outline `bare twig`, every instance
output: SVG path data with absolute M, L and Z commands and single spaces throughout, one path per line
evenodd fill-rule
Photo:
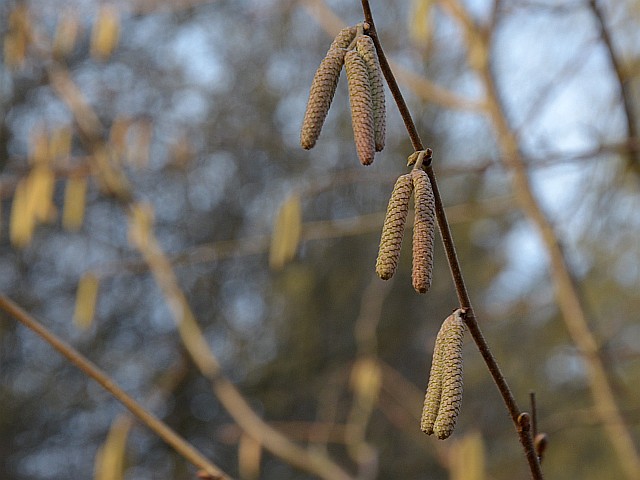
M 98 383 L 121 403 L 138 419 L 161 438 L 177 452 L 195 466 L 207 472 L 212 478 L 222 480 L 230 480 L 230 477 L 206 458 L 190 444 L 159 419 L 152 414 L 120 388 L 110 377 L 84 356 L 49 330 L 6 296 L 0 293 L 0 308 L 31 330 L 36 333 L 80 370 Z
M 525 163 L 520 151 L 518 140 L 506 117 L 489 62 L 474 66 L 485 87 L 489 117 L 495 129 L 503 163 L 512 174 L 512 188 L 515 198 L 523 212 L 537 228 L 550 257 L 551 267 L 551 275 L 555 288 L 557 301 L 569 334 L 580 352 L 586 364 L 589 385 L 599 417 L 618 456 L 622 468 L 629 479 L 637 480 L 640 469 L 640 458 L 632 437 L 621 416 L 599 349 L 598 343 L 588 324 L 585 308 L 575 279 L 569 267 L 560 241 L 550 221 L 542 209 L 533 192 Z M 473 28 L 468 14 L 457 0 L 446 0 L 445 7 L 464 28 Z M 486 42 L 472 47 L 484 49 L 486 59 L 489 55 L 489 46 Z M 467 39 L 481 37 L 472 33 L 465 35 Z
M 626 120 L 627 138 L 638 138 L 637 120 L 633 104 L 633 95 L 630 84 L 627 80 L 624 75 L 623 69 L 614 46 L 612 38 L 604 17 L 604 13 L 597 0 L 589 0 L 589 6 L 599 25 L 601 39 L 607 50 L 610 62 L 618 83 L 622 103 Z M 634 171 L 636 175 L 640 175 L 640 153 L 636 152 L 628 152 L 627 159 L 628 167 Z
M 436 215 L 444 247 L 460 304 L 465 311 L 464 320 L 501 394 L 516 429 L 531 471 L 532 478 L 537 479 L 543 478 L 539 462 L 535 454 L 530 434 L 521 427 L 518 421 L 521 412 L 502 373 L 496 360 L 493 356 L 476 320 L 460 267 L 451 233 L 433 169 L 430 163 L 425 169 L 431 181 L 435 202 Z M 381 44 L 377 35 L 371 9 L 368 0 L 361 0 L 365 19 L 370 27 L 368 33 L 374 41 L 378 54 L 383 73 L 399 109 L 415 150 L 419 151 L 424 149 L 416 128 L 388 62 L 384 54 Z

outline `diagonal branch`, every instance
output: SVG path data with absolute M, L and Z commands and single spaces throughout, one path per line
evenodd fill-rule
M 430 160 L 425 169 L 430 179 L 434 196 L 436 215 L 444 247 L 461 308 L 465 310 L 465 322 L 501 394 L 516 429 L 531 471 L 532 479 L 542 479 L 543 477 L 539 462 L 535 452 L 529 429 L 520 421 L 522 414 L 496 360 L 493 356 L 475 317 L 457 256 L 454 243 L 445 212 L 434 172 Z M 384 53 L 376 31 L 370 5 L 368 0 L 361 0 L 365 19 L 370 26 L 368 33 L 372 38 L 376 47 L 383 73 L 401 114 L 415 150 L 425 150 L 410 113 Z

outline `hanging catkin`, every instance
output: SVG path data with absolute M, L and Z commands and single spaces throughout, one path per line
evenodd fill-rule
M 432 357 L 432 361 L 426 393 L 424 401 L 421 419 L 421 430 L 428 435 L 435 433 L 433 429 L 438 412 L 442 394 L 442 346 L 443 336 L 439 333 L 436 339 Z
M 408 206 L 411 194 L 413 190 L 413 185 L 411 174 L 406 174 L 399 177 L 394 186 L 388 206 L 384 222 L 376 265 L 376 271 L 379 277 L 384 280 L 390 279 L 395 272 L 398 263 L 408 210 Z
M 335 38 L 315 74 L 313 80 L 301 131 L 301 146 L 305 149 L 311 149 L 315 144 L 319 136 L 333 98 L 339 78 L 347 48 L 354 39 L 356 32 L 356 26 L 343 28 Z
M 382 151 L 385 145 L 386 123 L 386 115 L 385 98 L 383 80 L 383 75 L 380 66 L 375 46 L 373 40 L 368 35 L 362 35 L 357 37 L 356 44 L 356 49 L 364 60 L 367 67 L 370 82 L 374 116 L 375 148 L 377 152 Z
M 413 169 L 411 173 L 414 187 L 415 209 L 415 217 L 413 233 L 413 248 L 412 281 L 414 289 L 419 293 L 426 293 L 430 287 L 433 263 L 433 249 L 435 234 L 435 212 L 434 199 L 428 175 L 421 169 Z
M 366 65 L 360 54 L 355 49 L 347 52 L 345 59 L 345 67 L 347 75 L 353 129 L 356 148 L 360 162 L 364 165 L 369 165 L 373 162 L 375 151 L 373 107 L 371 93 L 371 88 Z
M 458 309 L 444 321 L 437 336 L 434 351 L 430 376 L 421 419 L 421 430 L 429 435 L 433 433 L 440 439 L 447 439 L 453 432 L 460 409 L 463 390 L 463 372 L 462 349 L 465 326 L 462 317 L 462 310 Z

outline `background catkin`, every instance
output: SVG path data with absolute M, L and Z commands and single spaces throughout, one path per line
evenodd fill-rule
M 370 83 L 366 66 L 364 60 L 356 50 L 350 50 L 345 57 L 345 67 L 347 75 L 353 129 L 356 148 L 360 162 L 364 165 L 370 165 L 374 159 L 375 150 L 374 131 L 373 108 Z
M 431 371 L 425 399 L 421 421 L 421 430 L 428 434 L 435 433 L 439 439 L 447 439 L 453 431 L 460 411 L 463 389 L 463 370 L 462 351 L 465 326 L 461 315 L 462 311 L 458 309 L 444 321 L 438 334 L 434 351 Z
M 413 190 L 413 185 L 411 174 L 404 174 L 399 177 L 394 186 L 388 206 L 384 222 L 376 265 L 376 271 L 379 277 L 384 280 L 388 280 L 392 277 L 396 270 L 400 253 L 408 210 L 408 206 L 411 194 Z
M 385 145 L 386 125 L 386 112 L 383 76 L 380 66 L 375 46 L 373 40 L 368 35 L 362 35 L 357 38 L 356 47 L 366 64 L 369 76 L 374 114 L 374 124 L 375 148 L 377 152 L 382 151 Z
M 309 97 L 301 130 L 301 146 L 305 149 L 311 149 L 315 144 L 319 136 L 333 98 L 339 78 L 347 48 L 354 39 L 356 32 L 356 26 L 342 29 L 335 38 L 315 74 L 311 85 Z
M 412 281 L 414 289 L 419 293 L 426 293 L 430 287 L 433 267 L 433 249 L 435 234 L 435 212 L 434 199 L 428 174 L 420 169 L 413 169 L 411 173 L 414 187 L 415 209 L 415 217 L 413 235 L 413 248 Z

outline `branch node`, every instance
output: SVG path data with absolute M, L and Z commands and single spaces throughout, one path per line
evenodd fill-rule
M 519 431 L 522 432 L 529 432 L 531 428 L 531 419 L 530 415 L 526 412 L 522 412 L 517 418 L 517 422 L 519 427 Z

